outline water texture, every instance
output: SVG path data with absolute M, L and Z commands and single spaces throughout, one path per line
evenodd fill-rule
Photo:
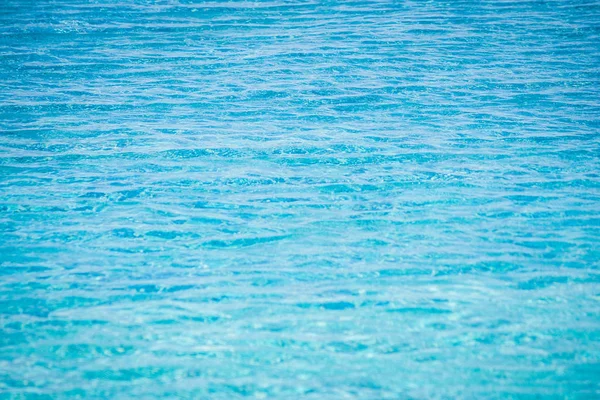
M 0 0 L 0 399 L 87 398 L 91 399 L 160 398 L 234 399 L 239 398 L 307 399 L 600 398 L 600 3 L 596 1 L 297 1 L 223 2 L 72 0 Z

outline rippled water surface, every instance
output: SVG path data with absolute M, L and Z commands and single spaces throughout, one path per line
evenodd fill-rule
M 600 389 L 600 4 L 596 1 L 321 1 L 201 2 L 170 1 L 0 0 L 0 398 L 215 398 L 408 399 L 437 398 L 599 398 Z

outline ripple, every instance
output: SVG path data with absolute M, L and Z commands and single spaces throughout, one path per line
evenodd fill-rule
M 412 2 L 363 1 L 167 2 L 3 1 L 0 5 L 0 391 L 10 397 L 189 398 L 384 398 L 593 397 L 598 393 L 600 268 L 600 48 L 598 39 L 600 10 L 594 1 Z

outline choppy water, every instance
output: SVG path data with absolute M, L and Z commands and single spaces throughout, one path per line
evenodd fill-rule
M 597 398 L 600 394 L 600 9 L 598 1 L 448 1 L 244 2 L 0 0 L 0 398 L 64 398 L 312 398 Z

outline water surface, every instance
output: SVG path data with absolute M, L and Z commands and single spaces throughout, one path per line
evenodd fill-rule
M 600 4 L 595 1 L 308 1 L 206 2 L 167 1 L 1 0 L 0 7 L 0 394 L 1 398 L 272 398 L 276 399 L 595 398 L 600 394 Z

